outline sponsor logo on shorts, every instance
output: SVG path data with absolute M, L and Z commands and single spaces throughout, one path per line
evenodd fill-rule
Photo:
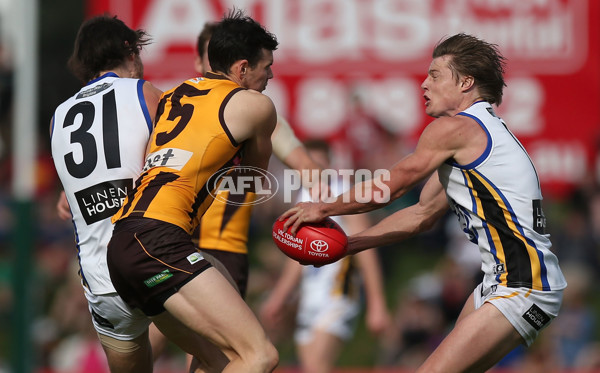
M 193 253 L 188 256 L 187 255 L 187 260 L 191 263 L 189 264 L 194 264 L 203 259 L 203 257 L 200 253 L 194 252 L 196 253 Z
M 144 279 L 144 284 L 149 288 L 151 288 L 165 281 L 174 275 L 167 269 L 163 271 L 145 280 Z
M 534 303 L 529 310 L 525 312 L 522 316 L 525 320 L 537 330 L 539 330 L 549 323 L 551 319 L 548 315 L 544 312 Z
M 492 285 L 492 286 L 488 288 L 484 288 L 482 285 L 480 293 L 481 297 L 485 297 L 496 292 L 497 288 L 497 285 Z

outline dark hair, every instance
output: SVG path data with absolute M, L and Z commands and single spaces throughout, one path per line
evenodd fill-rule
M 433 58 L 444 56 L 451 56 L 448 66 L 457 80 L 462 76 L 472 76 L 477 87 L 483 99 L 493 104 L 500 105 L 502 101 L 503 89 L 506 85 L 503 77 L 506 60 L 501 54 L 495 44 L 488 43 L 473 36 L 462 33 L 459 33 L 440 42 L 435 46 L 433 53 Z
M 206 42 L 210 40 L 217 24 L 213 22 L 206 22 L 202 30 L 198 36 L 197 41 L 197 54 L 201 59 L 205 51 Z
M 208 46 L 208 55 L 212 70 L 216 72 L 229 73 L 230 68 L 236 61 L 244 59 L 248 60 L 250 67 L 255 67 L 262 57 L 262 49 L 266 49 L 272 51 L 277 49 L 278 43 L 275 36 L 267 31 L 264 27 L 250 17 L 245 15 L 243 11 L 234 9 L 217 24 L 214 30 Z
M 68 66 L 75 76 L 85 83 L 94 78 L 102 71 L 114 69 L 119 66 L 132 54 L 139 55 L 141 48 L 151 42 L 145 31 L 131 29 L 115 16 L 102 15 L 88 19 L 81 25 L 76 38 L 73 52 L 68 62 Z

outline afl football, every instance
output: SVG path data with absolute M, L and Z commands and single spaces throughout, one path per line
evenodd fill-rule
M 272 237 L 277 247 L 285 254 L 289 257 L 305 265 L 315 265 L 319 266 L 332 263 L 340 259 L 346 254 L 348 242 L 347 234 L 332 218 L 328 217 L 322 221 L 317 223 L 307 223 L 300 226 L 295 236 L 284 230 L 283 226 L 286 220 L 280 221 L 278 218 L 274 223 L 272 231 Z

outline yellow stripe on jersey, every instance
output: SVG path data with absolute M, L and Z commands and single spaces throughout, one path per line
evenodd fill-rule
M 494 225 L 490 223 L 490 217 L 485 215 L 484 204 L 481 199 L 477 190 L 473 185 L 472 177 L 476 178 L 479 184 L 485 188 L 485 192 L 492 196 L 496 206 L 501 210 L 504 218 L 502 221 L 510 231 L 513 236 L 521 242 L 527 253 L 530 265 L 532 288 L 539 290 L 543 290 L 543 286 L 541 276 L 541 267 L 536 248 L 532 246 L 520 232 L 510 211 L 502 198 L 491 184 L 478 173 L 473 170 L 463 171 L 467 179 L 477 204 L 477 215 L 483 220 L 487 222 L 489 231 L 496 249 L 496 254 L 499 261 L 505 264 L 506 271 L 501 275 L 500 280 L 502 284 L 508 283 L 509 270 L 507 254 L 502 243 L 502 237 Z
M 506 263 L 506 258 L 504 253 L 504 249 L 498 232 L 494 226 L 488 224 L 488 229 L 496 250 L 496 257 L 500 263 Z M 473 185 L 469 171 L 463 170 L 465 177 L 468 186 L 472 192 L 476 205 L 476 213 L 479 217 L 481 219 L 485 221 L 486 219 L 482 202 L 479 197 L 477 189 Z M 500 276 L 499 280 L 501 285 L 506 285 L 507 281 L 507 273 L 505 272 Z

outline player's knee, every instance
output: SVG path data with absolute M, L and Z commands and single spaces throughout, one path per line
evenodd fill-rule
M 274 345 L 269 342 L 265 346 L 263 350 L 263 354 L 258 356 L 260 361 L 259 364 L 264 367 L 263 371 L 270 372 L 274 370 L 277 366 L 279 362 L 279 355 L 277 350 Z
M 147 372 L 152 372 L 152 354 L 147 335 L 145 334 L 132 340 L 119 340 L 102 334 L 98 334 L 101 343 L 106 355 L 111 372 L 129 371 L 133 371 L 142 373 Z
M 269 372 L 273 371 L 279 363 L 279 355 L 274 345 L 267 340 L 259 346 L 254 345 L 254 350 L 251 356 L 247 356 L 250 360 L 250 364 L 253 366 L 252 371 Z

